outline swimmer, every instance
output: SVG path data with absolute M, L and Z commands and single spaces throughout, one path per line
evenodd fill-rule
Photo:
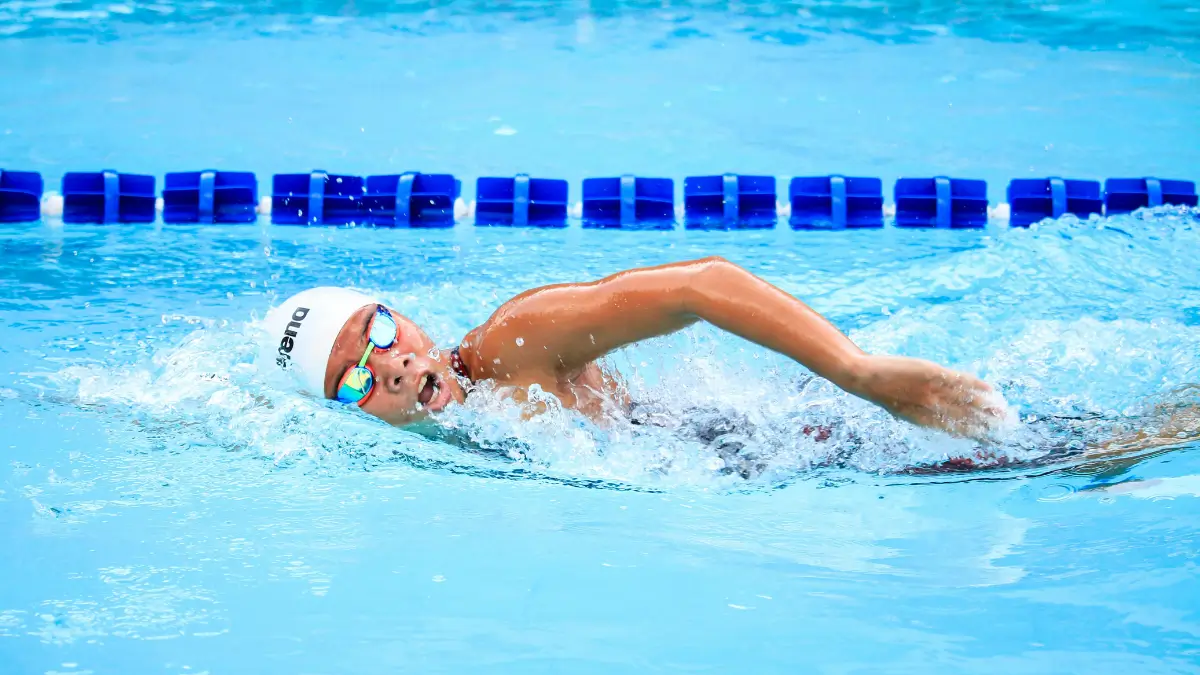
M 959 436 L 987 440 L 1003 417 L 1003 402 L 988 384 L 972 376 L 921 359 L 867 354 L 811 307 L 725 259 L 713 258 L 628 270 L 594 282 L 552 285 L 523 292 L 500 306 L 486 322 L 470 331 L 455 348 L 441 351 L 417 324 L 371 297 L 352 290 L 324 286 L 303 291 L 272 310 L 265 321 L 269 336 L 265 355 L 306 393 L 350 404 L 395 426 L 419 422 L 468 397 L 474 384 L 488 379 L 523 404 L 534 384 L 558 398 L 562 405 L 597 419 L 613 409 L 629 408 L 612 373 L 605 372 L 597 360 L 616 350 L 645 339 L 666 335 L 703 321 L 789 358 L 848 392 L 880 406 L 899 419 Z

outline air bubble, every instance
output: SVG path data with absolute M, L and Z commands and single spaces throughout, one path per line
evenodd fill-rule
M 517 337 L 515 340 L 516 345 L 519 346 L 523 346 L 524 344 L 524 339 L 521 337 Z

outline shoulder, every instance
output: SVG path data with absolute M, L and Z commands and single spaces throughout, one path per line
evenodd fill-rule
M 496 311 L 487 321 L 468 332 L 459 345 L 459 357 L 470 373 L 477 379 L 493 379 L 509 373 L 510 368 L 515 365 L 509 357 L 507 346 L 514 340 L 508 333 L 507 322 L 502 319 L 500 310 Z M 502 371 L 496 367 L 507 362 L 509 367 Z
M 557 370 L 557 349 L 550 349 L 549 335 L 553 333 L 557 322 L 549 308 L 538 301 L 549 289 L 539 288 L 519 295 L 500 306 L 487 320 L 467 333 L 459 345 L 460 358 L 472 374 L 479 379 L 511 380 L 531 376 L 539 377 Z
M 459 358 L 465 366 L 468 372 L 475 374 L 480 374 L 484 371 L 482 367 L 483 359 L 480 348 L 485 334 L 484 330 L 487 324 L 485 323 L 469 331 L 462 339 L 457 348 Z

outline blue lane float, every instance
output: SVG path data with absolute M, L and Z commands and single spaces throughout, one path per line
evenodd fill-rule
M 476 190 L 475 224 L 479 226 L 524 226 L 557 228 L 566 227 L 567 223 L 569 200 L 569 188 L 567 180 L 557 179 L 531 178 L 526 174 L 519 174 L 514 177 L 482 177 L 477 179 Z
M 1168 205 L 1197 206 L 1198 202 L 1195 183 L 1193 181 L 1147 178 L 1110 178 L 1105 181 L 1105 209 L 1107 214 L 1129 213 L 1140 208 Z
M 668 178 L 646 178 L 626 175 L 614 178 L 585 178 L 582 185 L 582 220 L 584 228 L 674 229 L 674 181 Z
M 722 175 L 686 177 L 684 181 L 684 224 L 687 229 L 766 229 L 774 227 L 778 218 L 776 200 L 776 182 L 774 176 L 760 176 L 726 174 Z
M 43 191 L 43 178 L 38 172 L 8 171 L 0 169 L 0 222 L 15 223 L 36 221 L 41 217 L 40 204 Z
M 379 226 L 402 227 L 452 227 L 454 223 L 454 203 L 461 191 L 461 183 L 451 174 L 424 174 L 416 172 L 406 172 L 402 174 L 367 176 L 365 197 L 363 203 L 366 215 L 365 222 Z
M 952 229 L 971 229 L 987 227 L 988 209 L 986 182 L 982 180 L 949 178 L 944 176 L 931 178 L 903 178 L 897 181 L 894 190 L 894 201 L 896 208 L 895 222 L 898 227 Z
M 62 177 L 62 202 L 49 194 L 48 213 L 55 216 L 61 203 L 63 223 L 152 223 L 161 207 L 165 223 L 253 223 L 259 212 L 257 180 L 251 172 L 196 171 L 167 173 L 160 207 L 156 203 L 154 176 L 108 172 L 71 172 Z M 452 227 L 463 214 L 456 210 L 462 183 L 452 175 L 411 172 L 366 177 L 331 174 L 319 170 L 304 174 L 277 174 L 272 178 L 271 221 L 278 224 L 329 225 L 368 224 L 389 227 Z M 1194 181 L 1156 178 L 1114 178 L 1104 181 L 1050 178 L 1012 180 L 1007 187 L 1007 221 L 1017 228 L 1069 214 L 1084 218 L 1095 214 L 1116 215 L 1166 205 L 1196 208 L 1199 201 Z M 775 227 L 779 214 L 774 177 L 726 174 L 685 178 L 680 215 L 688 229 L 746 229 Z M 789 223 L 793 229 L 849 229 L 882 227 L 886 219 L 881 179 L 835 175 L 792 178 L 788 187 Z M 629 176 L 584 179 L 580 214 L 583 228 L 674 229 L 677 215 L 673 179 Z M 989 208 L 985 181 L 938 176 L 931 178 L 902 178 L 894 184 L 894 225 L 904 228 L 982 228 L 988 224 Z M 566 227 L 571 210 L 568 181 L 518 175 L 514 177 L 482 177 L 476 182 L 475 224 L 481 226 Z M 32 222 L 42 217 L 43 181 L 37 172 L 0 170 L 0 222 Z
M 361 222 L 363 211 L 364 181 L 362 177 L 332 174 L 319 170 L 306 174 L 276 174 L 273 178 L 271 219 L 273 223 L 287 225 L 344 225 Z
M 162 193 L 163 205 L 163 222 L 168 223 L 232 224 L 237 223 L 254 223 L 257 219 L 258 194 L 257 179 L 252 172 L 201 171 L 169 173 L 165 175 Z
M 1013 179 L 1007 187 L 1007 199 L 1010 206 L 1010 225 L 1017 227 L 1026 227 L 1042 220 L 1058 218 L 1069 213 L 1081 218 L 1102 213 L 1103 205 L 1100 181 L 1067 179 L 1053 177 L 1044 179 Z
M 789 199 L 791 207 L 789 222 L 793 229 L 819 229 L 882 228 L 884 223 L 882 180 L 868 177 L 847 177 L 838 175 L 815 177 L 794 177 L 789 184 Z
M 155 177 L 147 175 L 125 174 L 110 170 L 96 172 L 71 172 L 64 175 L 62 181 L 63 209 L 62 219 L 64 223 L 153 223 L 157 217 L 155 185 Z

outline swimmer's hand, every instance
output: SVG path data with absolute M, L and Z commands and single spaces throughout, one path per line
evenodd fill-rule
M 992 440 L 1004 415 L 1003 401 L 988 384 L 970 375 L 952 370 L 924 360 L 902 357 L 864 355 L 855 368 L 847 390 L 882 407 L 897 417 L 915 424 L 982 441 Z

